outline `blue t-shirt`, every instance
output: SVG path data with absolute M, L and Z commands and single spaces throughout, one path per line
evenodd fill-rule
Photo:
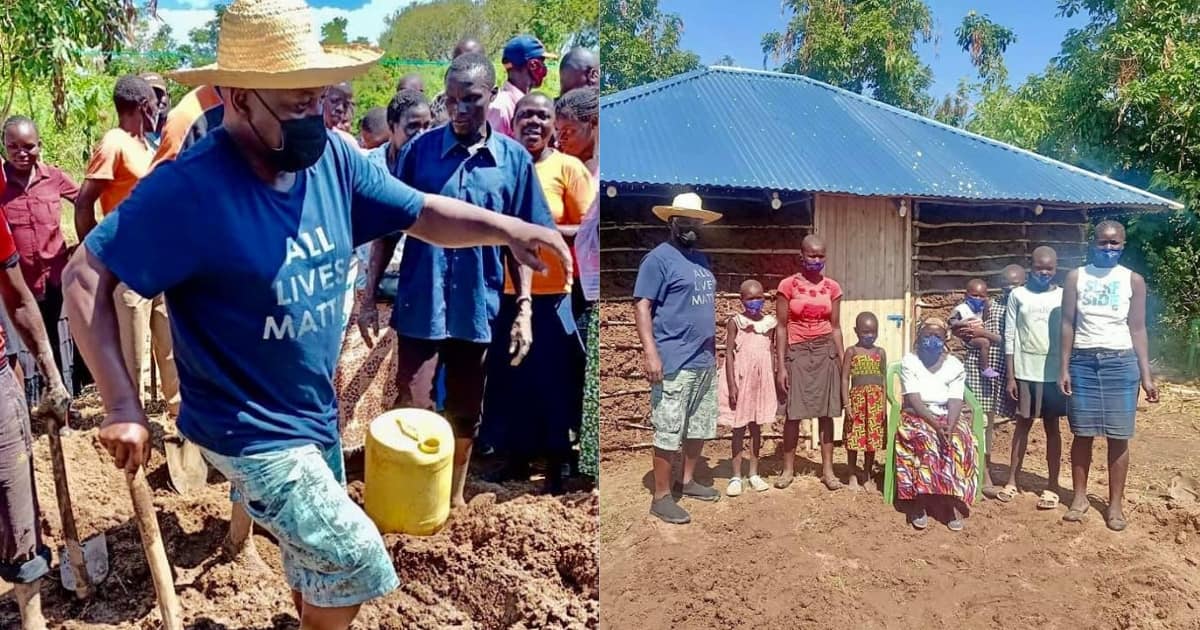
M 224 128 L 215 130 L 173 162 L 163 163 L 136 187 L 131 196 L 89 234 L 84 245 L 133 290 L 147 298 L 166 292 L 183 403 L 177 425 L 184 436 L 205 448 L 227 456 L 242 456 L 307 444 L 332 447 L 339 437 L 333 375 L 343 335 L 343 310 L 348 294 L 348 268 L 354 245 L 409 228 L 424 206 L 424 195 L 399 182 L 333 133 L 324 154 L 315 165 L 298 174 L 292 190 L 280 193 L 256 177 Z
M 708 266 L 708 259 L 699 251 L 685 251 L 669 243 L 662 243 L 644 257 L 639 267 L 634 292 L 635 298 L 650 300 L 654 335 L 665 375 L 673 374 L 682 369 L 701 369 L 715 366 L 715 340 L 716 324 L 715 301 L 715 279 Z
M 409 237 L 403 245 L 396 304 L 392 317 L 392 325 L 400 335 L 427 340 L 455 339 L 480 343 L 490 343 L 492 322 L 498 314 L 500 294 L 504 288 L 503 248 L 496 246 L 446 249 Z M 449 125 L 427 131 L 409 142 L 401 151 L 397 161 L 395 176 L 420 191 L 448 196 L 533 223 L 550 227 L 555 225 L 541 187 L 537 180 L 531 155 L 520 143 L 498 133 L 490 133 L 484 145 L 472 153 L 457 140 Z

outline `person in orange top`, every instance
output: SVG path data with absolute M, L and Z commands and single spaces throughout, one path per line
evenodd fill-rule
M 223 101 L 219 89 L 213 86 L 200 86 L 185 95 L 175 107 L 171 109 L 162 128 L 159 146 L 151 162 L 150 170 L 156 168 L 161 162 L 173 160 L 181 153 L 203 138 L 209 132 L 222 124 L 224 112 Z
M 487 357 L 487 373 L 483 427 L 489 443 L 508 454 L 508 462 L 496 479 L 528 479 L 530 460 L 543 457 L 547 462 L 547 491 L 557 493 L 563 492 L 564 467 L 571 453 L 571 431 L 578 431 L 582 417 L 584 356 L 572 309 L 572 270 L 543 254 L 547 272 L 533 277 L 531 307 L 533 329 L 540 331 L 525 360 L 514 366 L 509 360 L 511 342 L 509 325 L 520 307 L 510 271 Z M 536 174 L 557 228 L 566 238 L 574 236 L 595 195 L 590 173 L 581 161 L 552 147 L 555 111 L 554 101 L 542 93 L 532 93 L 518 100 L 512 125 L 518 139 L 534 158 Z
M 106 132 L 95 149 L 86 170 L 84 183 L 75 202 L 75 224 L 78 239 L 82 242 L 97 223 L 94 207 L 98 199 L 102 214 L 106 217 L 126 198 L 140 179 L 148 173 L 154 153 L 145 135 L 156 127 L 158 116 L 158 99 L 150 85 L 141 77 L 126 75 L 117 80 L 113 96 L 118 118 L 118 127 Z
M 98 199 L 104 217 L 110 215 L 129 195 L 137 184 L 150 170 L 154 153 L 145 136 L 157 126 L 159 98 L 146 80 L 135 75 L 127 75 L 118 79 L 114 91 L 114 102 L 118 116 L 118 127 L 107 132 L 94 151 L 85 173 L 85 181 L 74 202 L 76 234 L 81 243 L 96 226 L 95 204 Z M 178 384 L 170 354 L 169 330 L 161 326 L 159 344 L 152 343 L 151 314 L 154 304 L 138 295 L 122 283 L 114 293 L 119 323 L 122 351 L 130 377 L 144 401 L 149 385 L 150 359 L 152 350 L 157 357 L 165 397 L 171 406 L 172 416 L 178 413 Z M 165 320 L 165 308 L 159 300 L 160 307 Z

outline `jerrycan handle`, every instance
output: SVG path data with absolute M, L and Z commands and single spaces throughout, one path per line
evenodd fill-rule
M 420 451 L 424 453 L 431 454 L 437 453 L 440 447 L 440 441 L 435 437 L 430 437 L 422 439 L 417 431 L 403 417 L 397 418 L 397 425 L 401 432 L 416 442 Z

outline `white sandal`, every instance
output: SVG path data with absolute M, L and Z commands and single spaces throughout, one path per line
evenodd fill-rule
M 727 487 L 727 495 L 731 497 L 739 496 L 743 491 L 741 477 L 734 477 L 729 480 Z
M 767 491 L 771 486 L 759 475 L 751 475 L 748 480 L 750 487 L 756 491 L 761 492 Z

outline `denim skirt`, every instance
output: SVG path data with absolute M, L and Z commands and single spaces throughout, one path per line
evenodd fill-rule
M 1137 357 L 1132 350 L 1088 350 L 1074 351 L 1068 367 L 1071 380 L 1072 394 L 1069 398 L 1068 420 L 1072 433 L 1079 437 L 1101 437 L 1127 440 L 1133 437 L 1140 376 Z

